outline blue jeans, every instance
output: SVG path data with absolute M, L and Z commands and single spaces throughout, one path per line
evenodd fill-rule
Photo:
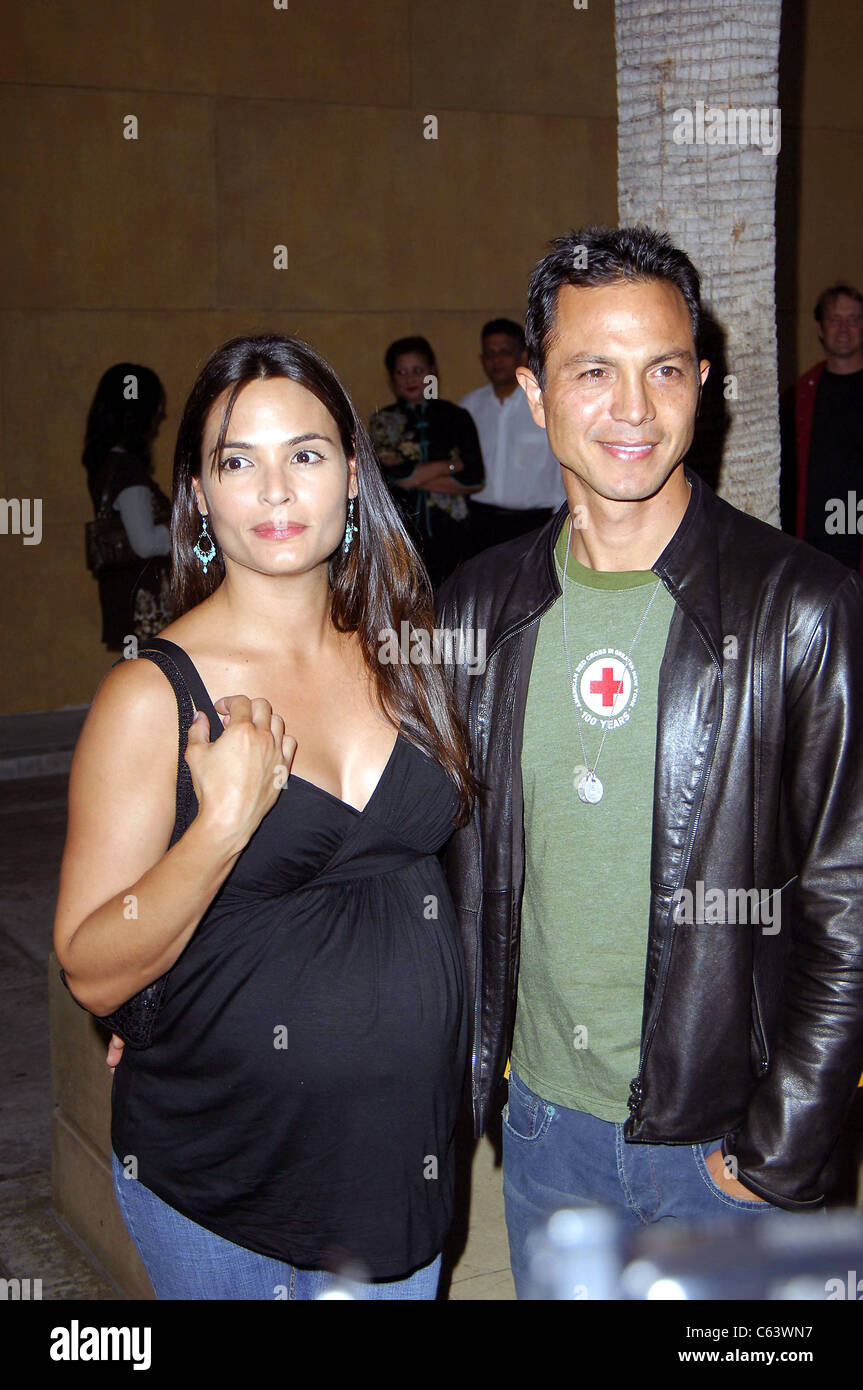
M 704 1157 L 721 1146 L 721 1139 L 705 1144 L 628 1144 L 623 1138 L 623 1124 L 604 1121 L 586 1113 L 552 1104 L 539 1097 L 511 1069 L 507 1104 L 503 1112 L 503 1189 L 513 1277 L 519 1299 L 529 1294 L 527 1239 L 556 1209 L 598 1206 L 613 1210 L 625 1226 L 636 1227 L 671 1218 L 694 1222 L 715 1218 L 767 1219 L 769 1215 L 789 1215 L 768 1202 L 735 1197 L 717 1186 L 707 1168 Z
M 114 1190 L 124 1222 L 146 1268 L 158 1300 L 306 1300 L 347 1297 L 358 1300 L 435 1300 L 440 1273 L 441 1256 L 406 1279 L 373 1283 L 355 1283 L 321 1270 L 302 1269 L 245 1249 L 209 1231 L 177 1212 L 137 1180 L 125 1178 L 122 1164 L 112 1152 Z

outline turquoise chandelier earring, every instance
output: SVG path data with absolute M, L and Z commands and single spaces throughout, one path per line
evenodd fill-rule
M 201 562 L 205 576 L 209 565 L 216 556 L 216 547 L 212 537 L 208 532 L 206 515 L 201 515 L 202 530 L 197 543 L 194 547 L 194 552 Z M 205 544 L 210 548 L 206 551 L 202 548 Z
M 347 553 L 358 528 L 354 523 L 354 499 L 352 496 L 349 500 L 348 514 L 343 547 L 343 553 Z

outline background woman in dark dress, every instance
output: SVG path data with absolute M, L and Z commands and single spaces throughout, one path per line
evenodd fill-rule
M 388 494 L 362 423 L 329 366 L 297 339 L 236 339 L 215 353 L 194 386 L 180 428 L 175 464 L 173 535 L 178 619 L 135 660 L 118 662 L 100 687 L 79 741 L 71 774 L 69 826 L 55 926 L 56 950 L 75 998 L 100 1017 L 168 972 L 149 1047 L 126 1047 L 114 1077 L 112 1139 L 117 1200 L 160 1298 L 314 1298 L 343 1274 L 362 1298 L 434 1298 L 453 1202 L 455 1125 L 465 1074 L 467 1038 L 462 953 L 455 914 L 437 852 L 469 812 L 475 788 L 464 737 L 439 666 L 381 662 L 381 633 L 434 625 L 429 585 Z
M 437 366 L 432 348 L 425 338 L 417 336 L 397 340 L 388 347 L 384 361 L 397 399 L 371 416 L 370 433 L 386 478 L 411 535 L 423 557 L 433 585 L 437 587 L 470 552 L 470 517 L 465 497 L 483 487 L 484 471 L 481 450 L 475 424 L 467 411 L 449 401 L 436 398 Z
M 157 373 L 143 366 L 124 362 L 115 364 L 103 374 L 88 413 L 82 461 L 87 473 L 88 486 L 96 515 L 102 505 L 119 513 L 131 550 L 129 563 L 104 570 L 97 576 L 103 623 L 102 640 L 109 650 L 121 650 L 130 633 L 141 639 L 155 635 L 170 619 L 169 563 L 171 503 L 152 477 L 151 450 L 165 413 L 165 393 Z

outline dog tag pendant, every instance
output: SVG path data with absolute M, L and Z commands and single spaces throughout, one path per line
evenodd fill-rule
M 603 796 L 603 785 L 593 772 L 587 772 L 578 783 L 577 792 L 580 799 L 584 802 L 590 804 L 597 804 Z

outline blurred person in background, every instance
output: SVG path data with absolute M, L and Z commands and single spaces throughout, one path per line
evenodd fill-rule
M 793 490 L 794 518 L 789 530 L 852 569 L 863 572 L 863 376 L 863 294 L 851 285 L 839 282 L 821 292 L 813 312 L 826 356 L 798 378 L 790 400 L 786 401 L 783 424 L 783 493 L 785 520 L 789 524 L 789 494 Z
M 110 367 L 102 376 L 88 414 L 82 460 L 96 516 L 117 513 L 126 539 L 117 561 L 100 568 L 97 573 L 102 616 L 102 640 L 109 650 L 120 651 L 131 634 L 140 639 L 156 634 L 170 620 L 169 561 L 171 542 L 168 524 L 172 505 L 152 476 L 151 450 L 165 415 L 165 393 L 159 377 L 150 368 L 123 361 Z
M 437 587 L 470 552 L 470 519 L 466 497 L 483 486 L 484 472 L 479 439 L 471 416 L 457 405 L 437 397 L 437 365 L 432 348 L 424 337 L 416 336 L 399 339 L 388 346 L 384 361 L 397 400 L 372 414 L 369 432 L 385 477 L 409 531 L 425 563 L 433 586 Z
M 516 369 L 527 364 L 524 330 L 519 323 L 504 317 L 488 321 L 482 329 L 480 360 L 490 383 L 466 394 L 459 404 L 472 415 L 479 435 L 486 476 L 485 486 L 470 497 L 469 504 L 472 527 L 472 549 L 474 553 L 532 530 L 545 523 L 565 499 L 559 463 L 551 451 L 546 432 L 534 422 L 526 396 L 517 379 Z

